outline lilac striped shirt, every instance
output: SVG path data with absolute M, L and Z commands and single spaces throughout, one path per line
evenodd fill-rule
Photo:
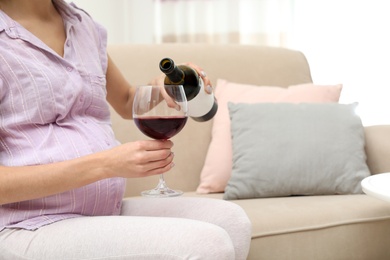
M 61 0 L 54 0 L 55 4 L 63 17 L 67 36 L 63 58 L 61 57 L 28 31 L 0 10 L 0 164 L 6 166 L 17 166 L 47 164 L 67 160 L 111 148 L 118 145 L 111 127 L 109 109 L 106 99 L 105 76 L 107 65 L 106 40 L 106 31 L 92 20 L 85 12 Z M 32 230 L 63 219 L 82 216 L 119 214 L 124 191 L 125 181 L 122 177 L 104 180 L 70 191 L 43 198 L 8 204 L 0 205 L 0 231 L 6 228 L 20 228 Z

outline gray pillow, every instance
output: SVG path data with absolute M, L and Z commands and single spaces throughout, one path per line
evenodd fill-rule
M 233 164 L 232 175 L 225 190 L 224 199 L 241 199 L 298 195 L 356 194 L 362 192 L 360 184 L 361 180 L 371 174 L 366 163 L 364 131 L 360 118 L 355 113 L 356 104 L 307 104 L 275 103 L 239 104 L 228 103 L 231 122 L 233 153 Z

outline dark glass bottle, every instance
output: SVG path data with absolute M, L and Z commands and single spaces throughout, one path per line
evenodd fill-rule
M 218 105 L 216 100 L 213 94 L 207 94 L 204 89 L 204 84 L 202 79 L 194 69 L 186 65 L 180 65 L 176 66 L 173 60 L 169 58 L 165 58 L 160 61 L 160 70 L 166 75 L 164 83 L 168 85 L 183 85 L 183 86 L 188 103 L 188 115 L 196 121 L 203 122 L 209 120 L 214 117 L 218 109 Z M 174 98 L 175 98 L 175 93 L 167 93 Z

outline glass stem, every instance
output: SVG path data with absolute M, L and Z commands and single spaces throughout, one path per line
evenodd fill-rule
M 156 189 L 161 190 L 166 189 L 167 187 L 165 181 L 164 176 L 165 175 L 161 174 L 160 173 L 159 182 L 156 188 Z

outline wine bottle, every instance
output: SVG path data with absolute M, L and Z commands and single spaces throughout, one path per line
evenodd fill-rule
M 160 69 L 166 76 L 163 84 L 170 85 L 183 85 L 183 86 L 188 103 L 188 115 L 196 121 L 201 122 L 207 121 L 214 117 L 218 109 L 218 105 L 216 100 L 213 94 L 209 94 L 205 92 L 204 87 L 204 83 L 202 79 L 194 69 L 189 66 L 185 65 L 180 65 L 176 66 L 173 60 L 169 58 L 165 58 L 160 61 Z M 175 98 L 175 93 L 168 93 L 171 97 Z

